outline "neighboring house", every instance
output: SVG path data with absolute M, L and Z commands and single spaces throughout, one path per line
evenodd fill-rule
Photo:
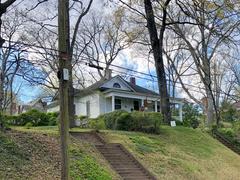
M 46 112 L 46 104 L 47 106 L 46 102 L 43 102 L 42 99 L 38 98 L 38 99 L 32 101 L 25 105 L 23 105 L 19 106 L 18 110 L 18 114 L 24 113 L 30 110 L 35 109 L 42 112 Z
M 85 115 L 91 118 L 95 118 L 101 114 L 107 113 L 112 111 L 121 109 L 130 112 L 134 110 L 138 111 L 141 110 L 153 112 L 160 112 L 160 98 L 159 94 L 155 92 L 142 87 L 137 85 L 134 77 L 130 78 L 130 82 L 124 80 L 121 76 L 117 75 L 117 76 L 110 78 L 109 80 L 99 81 L 85 89 L 76 93 L 74 98 L 75 108 L 75 114 L 79 116 L 81 115 Z M 170 98 L 170 102 L 173 104 L 178 104 L 179 114 L 179 120 L 182 121 L 182 106 L 184 102 L 184 99 L 176 98 Z M 59 111 L 59 105 L 58 101 L 56 101 L 47 106 L 47 111 L 50 112 Z

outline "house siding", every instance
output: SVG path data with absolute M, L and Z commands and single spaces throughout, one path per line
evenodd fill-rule
M 60 106 L 58 105 L 50 108 L 47 108 L 47 112 L 59 112 L 60 110 Z
M 112 104 L 111 106 L 112 102 L 111 97 L 107 97 L 109 98 L 106 98 L 105 103 L 106 112 L 105 110 L 106 114 L 107 113 L 112 111 Z
M 100 113 L 100 105 L 99 107 L 100 102 L 100 98 L 98 93 L 96 93 L 83 97 L 77 98 L 76 97 L 74 101 L 75 105 L 75 111 L 76 115 L 87 115 L 87 111 L 86 104 L 89 100 L 90 104 L 90 118 L 96 118 Z
M 107 104 L 107 99 L 101 94 L 99 94 L 99 104 L 100 102 L 99 106 L 100 104 L 99 108 L 100 108 L 99 114 L 103 114 L 110 111 L 107 111 L 106 102 Z

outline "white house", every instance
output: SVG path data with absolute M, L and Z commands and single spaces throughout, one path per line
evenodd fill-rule
M 140 110 L 156 112 L 160 112 L 160 98 L 159 94 L 155 92 L 142 87 L 137 85 L 134 77 L 130 78 L 130 82 L 124 80 L 121 76 L 117 75 L 107 80 L 96 82 L 96 83 L 81 91 L 78 91 L 75 95 L 74 101 L 75 105 L 75 114 L 79 116 L 83 115 L 87 116 L 91 118 L 95 118 L 101 114 L 107 113 L 116 110 L 121 109 L 130 112 L 134 110 L 138 111 Z M 184 102 L 184 99 L 176 98 L 170 98 L 170 102 L 173 104 L 178 104 L 179 114 L 179 120 L 182 121 L 182 106 Z M 59 104 L 56 102 L 51 103 L 53 104 L 48 105 L 48 112 L 59 111 Z

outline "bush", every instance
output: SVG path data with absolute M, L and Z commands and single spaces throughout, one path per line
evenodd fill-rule
M 26 126 L 28 130 L 29 128 L 34 126 L 33 125 L 31 122 L 30 122 L 29 122 L 25 124 L 25 128 Z
M 183 121 L 183 125 L 187 127 L 191 127 L 196 128 L 198 127 L 200 122 L 199 121 L 198 119 L 199 115 L 198 107 L 190 104 L 185 104 L 183 107 L 184 116 Z
M 221 118 L 223 121 L 232 122 L 236 121 L 236 120 L 240 119 L 240 115 L 236 108 L 232 105 L 232 103 L 227 101 L 223 101 L 221 105 L 221 113 L 220 111 Z
M 7 123 L 5 118 L 4 115 L 3 116 L 0 112 L 0 130 L 4 130 L 7 126 Z
M 57 125 L 58 121 L 58 115 L 60 115 L 56 112 L 50 112 L 52 113 L 47 113 L 48 123 L 49 126 L 53 126 Z
M 233 130 L 238 133 L 240 133 L 240 119 L 239 121 L 235 121 L 233 124 Z
M 96 129 L 97 130 L 106 129 L 106 126 L 103 118 L 97 118 L 95 119 L 91 119 L 89 123 L 89 128 Z
M 34 109 L 24 113 L 23 113 L 17 116 L 6 116 L 5 118 L 8 122 L 9 124 L 13 125 L 17 125 L 24 126 L 31 122 L 32 126 L 46 126 L 50 125 L 52 126 L 57 125 L 58 113 L 44 113 Z
M 162 117 L 160 113 L 150 112 L 141 112 L 135 111 L 130 113 L 126 111 L 120 110 L 119 110 L 99 116 L 98 119 L 103 119 L 105 123 L 107 129 L 117 130 L 134 131 L 139 131 L 149 133 L 159 133 L 160 131 L 160 126 L 162 122 Z
M 116 110 L 118 111 L 114 111 L 110 113 L 108 113 L 104 115 L 102 115 L 99 117 L 97 118 L 102 118 L 100 117 L 104 118 L 105 123 L 107 128 L 110 129 L 116 129 L 117 122 L 117 118 L 123 113 L 127 113 L 127 111 L 121 110 Z
M 183 126 L 183 122 L 179 121 L 180 120 L 175 120 L 176 124 L 176 126 Z
M 79 120 L 83 120 L 89 117 L 86 117 L 88 116 L 82 115 L 78 117 Z

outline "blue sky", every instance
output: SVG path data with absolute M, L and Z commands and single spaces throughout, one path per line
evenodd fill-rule
M 36 99 L 41 92 L 41 88 L 38 86 L 32 86 L 21 77 L 15 77 L 14 90 L 16 93 L 20 87 L 20 89 L 18 93 L 18 97 L 20 101 L 20 103 L 24 103 L 24 104 L 32 100 Z

